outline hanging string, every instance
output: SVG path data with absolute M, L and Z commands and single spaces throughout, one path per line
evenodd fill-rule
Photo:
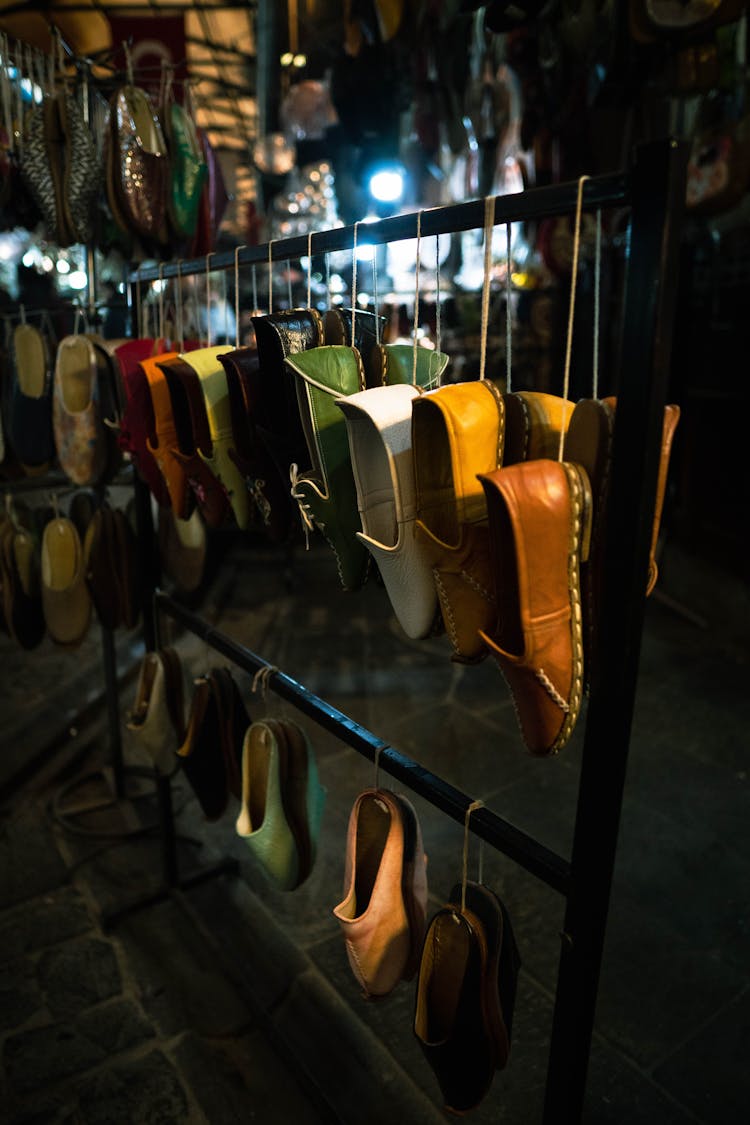
M 380 757 L 384 746 L 377 746 L 375 750 L 374 761 L 374 778 L 373 787 L 376 792 L 380 789 L 379 778 Z
M 274 240 L 270 240 L 268 246 L 268 310 L 270 315 L 273 311 L 273 288 L 272 265 L 272 248 Z
M 144 338 L 143 319 L 143 310 L 141 288 L 141 281 L 139 276 L 136 280 L 136 328 L 139 340 Z
M 238 259 L 241 246 L 236 246 L 234 254 L 234 262 L 235 306 L 235 346 L 238 350 L 240 346 L 240 307 L 239 296 L 240 292 L 239 275 L 239 263 Z
M 160 285 L 159 286 L 159 336 L 162 341 L 165 339 L 165 320 L 164 297 L 165 287 L 163 277 L 164 264 L 160 263 L 158 271 Z
M 253 310 L 256 314 L 258 311 L 257 274 L 255 264 L 253 264 L 251 272 L 252 282 Z
M 464 821 L 464 833 L 463 854 L 462 873 L 461 896 L 461 913 L 464 914 L 466 905 L 466 889 L 468 873 L 469 831 L 469 825 L 472 812 L 482 807 L 484 803 L 480 800 L 474 800 L 466 809 Z
M 487 341 L 491 283 L 491 251 L 492 235 L 494 224 L 495 196 L 489 196 L 485 198 L 484 221 L 484 272 L 481 309 L 480 347 L 480 380 L 485 380 Z
M 412 385 L 417 385 L 417 359 L 419 316 L 420 286 L 421 248 L 421 220 L 422 210 L 417 212 L 417 241 L 415 271 L 415 288 L 414 305 L 413 328 L 413 354 Z
M 307 245 L 308 268 L 307 269 L 307 308 L 311 309 L 311 291 L 312 269 L 312 231 L 308 232 Z
M 575 221 L 571 283 L 563 386 L 563 409 L 559 439 L 558 456 L 558 461 L 562 461 L 565 435 L 565 428 L 569 389 L 573 330 L 574 322 L 580 240 L 581 221 L 584 183 L 590 177 L 586 175 L 579 177 Z
M 206 346 L 210 348 L 212 344 L 211 319 L 211 298 L 210 263 L 211 253 L 206 254 L 205 264 L 205 285 L 206 289 L 205 294 L 206 318 Z M 200 336 L 199 325 L 199 320 L 196 325 Z
M 288 307 L 290 311 L 293 306 L 292 278 L 291 265 L 291 261 L 288 259 L 286 263 L 288 299 Z
M 131 54 L 130 47 L 127 41 L 123 41 L 123 48 L 126 64 L 127 86 L 134 86 L 134 73 Z
M 601 209 L 597 209 L 596 216 L 595 262 L 594 275 L 594 314 L 593 365 L 593 399 L 599 399 L 599 345 L 600 323 L 600 295 L 601 273 L 601 246 L 602 224 Z
M 332 303 L 331 298 L 331 284 L 330 261 L 329 255 L 325 254 L 325 261 L 326 288 L 328 305 L 330 307 Z
M 188 300 L 188 304 L 191 320 L 186 317 L 188 324 L 188 330 L 192 330 L 194 334 L 202 345 L 202 341 L 207 338 L 202 336 L 200 322 L 200 311 L 197 290 L 192 286 L 189 291 Z M 208 346 L 207 341 L 205 346 Z
M 178 318 L 177 330 L 178 338 L 180 342 L 180 351 L 184 353 L 184 330 L 183 313 L 182 280 L 181 273 L 182 261 L 180 258 L 177 263 L 177 320 Z
M 511 246 L 512 224 L 507 222 L 506 227 L 506 392 L 511 393 L 512 373 L 512 263 Z
M 267 664 L 260 667 L 254 674 L 251 685 L 251 691 L 254 695 L 260 689 L 263 706 L 266 710 L 268 707 L 268 700 L 269 682 L 272 676 L 281 670 L 275 665 Z
M 351 299 L 352 305 L 351 332 L 351 347 L 355 347 L 355 327 L 356 315 L 357 293 L 357 241 L 359 221 L 354 223 L 353 243 Z
M 440 234 L 436 235 L 436 350 L 439 354 L 441 350 L 441 294 L 440 253 Z
M 227 283 L 227 274 L 226 270 L 222 270 L 221 276 L 222 278 L 222 297 L 224 312 L 224 342 L 228 344 L 229 334 L 229 324 L 228 317 L 229 311 Z
M 376 344 L 379 345 L 380 341 L 380 327 L 379 306 L 378 283 L 377 258 L 377 247 L 375 247 L 372 259 L 373 300 L 375 317 L 375 336 Z

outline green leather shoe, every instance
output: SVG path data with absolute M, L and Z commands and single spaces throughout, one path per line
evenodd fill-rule
M 292 466 L 292 495 L 297 500 L 305 527 L 317 526 L 335 553 L 341 582 L 344 589 L 352 590 L 361 587 L 366 580 L 370 557 L 368 551 L 356 537 L 361 528 L 345 418 L 335 399 L 361 391 L 365 386 L 362 362 L 358 350 L 341 345 L 314 348 L 286 358 L 285 362 L 296 377 L 299 409 L 312 468 L 300 476 Z
M 208 174 L 208 170 L 193 120 L 182 105 L 173 101 L 165 117 L 171 174 L 167 197 L 168 214 L 172 226 L 179 235 L 191 237 L 195 232 L 201 195 Z
M 430 390 L 439 386 L 450 358 L 442 352 L 422 347 L 417 348 L 416 380 L 414 376 L 414 349 L 412 344 L 378 344 L 373 348 L 369 358 L 368 373 L 368 386 L 403 384 L 414 384 L 424 390 Z
M 218 357 L 232 349 L 230 344 L 216 347 L 204 348 L 184 353 L 180 358 L 197 372 L 204 398 L 211 439 L 211 451 L 198 450 L 200 457 L 226 490 L 230 504 L 239 528 L 244 530 L 249 526 L 251 515 L 251 503 L 245 480 L 232 455 L 234 447 L 230 400 L 226 373 Z
M 242 782 L 241 807 L 236 822 L 236 833 L 243 838 L 271 883 L 279 890 L 292 891 L 307 879 L 314 864 L 326 792 L 319 781 L 314 752 L 303 730 L 291 721 L 267 719 L 252 724 L 245 733 L 242 754 Z

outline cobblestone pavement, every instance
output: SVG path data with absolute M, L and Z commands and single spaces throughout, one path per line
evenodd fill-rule
M 70 801 L 101 803 L 110 791 L 101 775 L 84 777 L 111 758 L 101 692 L 100 640 L 94 631 L 75 655 L 49 645 L 25 656 L 0 637 L 0 1010 L 0 1122 L 4 1125 L 137 1125 L 341 1122 L 345 1125 L 430 1125 L 445 1120 L 435 1083 L 412 1034 L 414 982 L 402 982 L 386 1002 L 365 1004 L 350 971 L 331 908 L 340 898 L 347 817 L 357 792 L 372 782 L 372 766 L 324 732 L 309 728 L 328 795 L 316 866 L 307 882 L 291 895 L 271 890 L 234 828 L 233 808 L 217 823 L 207 824 L 182 776 L 173 785 L 181 873 L 233 859 L 240 875 L 211 878 L 186 891 L 160 898 L 162 852 L 156 833 L 153 784 L 130 778 L 127 801 L 71 814 Z M 677 552 L 662 566 L 661 594 L 648 608 L 623 821 L 590 1070 L 584 1125 L 729 1125 L 745 1119 L 750 1090 L 744 1047 L 750 1032 L 746 889 L 750 868 L 747 812 L 748 588 Z M 559 852 L 568 854 L 580 763 L 579 732 L 557 759 L 540 763 L 520 753 L 512 703 L 494 666 L 451 666 L 441 638 L 409 643 L 394 624 L 383 589 L 373 582 L 358 595 L 341 595 L 330 556 L 319 546 L 297 560 L 292 573 L 278 556 L 241 545 L 229 554 L 201 612 L 216 626 L 272 661 L 348 714 Z M 560 898 L 499 855 L 485 854 L 484 877 L 507 902 L 523 960 L 510 1063 L 471 1120 L 477 1125 L 540 1125 L 562 915 Z M 461 828 L 415 798 L 429 860 L 430 910 L 438 908 L 460 872 Z M 202 643 L 165 625 L 162 639 L 178 646 L 188 678 L 222 661 Z M 121 714 L 127 711 L 140 650 L 138 635 L 117 637 Z M 254 719 L 279 706 L 252 693 L 249 675 L 234 673 Z M 108 914 L 151 893 L 155 901 L 106 929 Z M 125 735 L 125 762 L 146 765 Z M 88 699 L 88 721 L 75 725 L 75 711 Z

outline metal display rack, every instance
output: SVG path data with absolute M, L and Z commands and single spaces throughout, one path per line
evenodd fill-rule
M 583 210 L 628 207 L 630 216 L 616 377 L 617 405 L 613 445 L 597 663 L 592 669 L 572 851 L 569 860 L 556 854 L 483 806 L 471 815 L 469 829 L 565 897 L 566 904 L 550 1043 L 543 1125 L 572 1125 L 581 1119 L 626 772 L 644 615 L 645 587 L 669 368 L 687 162 L 686 146 L 668 139 L 639 146 L 629 169 L 622 174 L 593 177 L 583 185 Z M 404 755 L 280 671 L 269 671 L 268 686 L 305 714 L 462 825 L 473 799 Z M 312 234 L 311 248 L 305 235 L 209 256 L 211 271 L 353 248 L 357 232 L 353 226 Z M 500 224 L 574 213 L 579 185 L 576 181 L 495 198 L 494 223 Z M 266 660 L 239 645 L 163 593 L 153 589 L 143 613 L 164 611 L 245 671 L 268 667 Z M 484 225 L 483 200 L 422 211 L 419 216 L 422 237 L 478 228 Z M 201 258 L 141 268 L 130 276 L 131 308 L 141 283 L 206 271 L 207 259 Z M 418 217 L 416 213 L 367 224 L 367 242 L 377 244 L 417 237 Z M 154 644 L 154 621 L 144 621 L 148 647 Z

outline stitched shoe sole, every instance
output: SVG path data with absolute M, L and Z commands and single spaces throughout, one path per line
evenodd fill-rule
M 562 462 L 568 480 L 571 502 L 571 514 L 568 557 L 568 585 L 571 613 L 572 679 L 567 714 L 557 737 L 549 749 L 549 754 L 556 754 L 566 744 L 575 726 L 580 712 L 583 690 L 583 633 L 580 572 L 580 564 L 588 559 L 591 535 L 592 505 L 591 489 L 585 470 L 576 465 Z

